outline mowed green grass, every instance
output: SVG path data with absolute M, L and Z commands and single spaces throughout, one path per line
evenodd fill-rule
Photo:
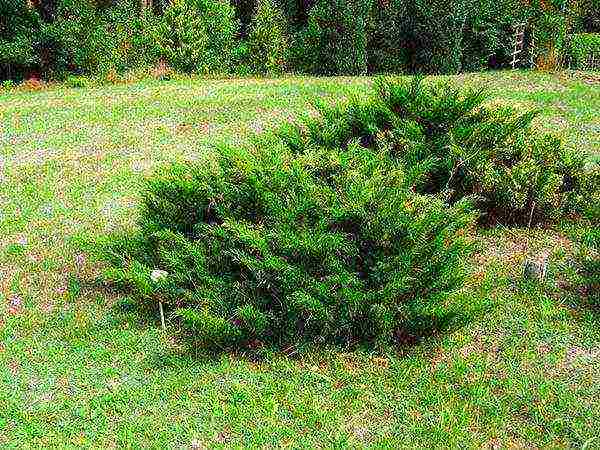
M 338 98 L 366 91 L 370 78 L 291 78 L 276 80 L 215 80 L 188 79 L 80 89 L 56 87 L 40 92 L 0 92 L 0 448 L 79 447 L 188 448 L 193 444 L 209 447 L 485 447 L 600 448 L 600 314 L 582 306 L 575 291 L 562 290 L 573 248 L 564 227 L 551 230 L 498 229 L 479 232 L 480 247 L 466 288 L 432 313 L 447 309 L 451 314 L 439 333 L 391 354 L 333 348 L 278 352 L 258 359 L 236 354 L 197 356 L 163 333 L 153 317 L 148 321 L 117 295 L 104 292 L 92 284 L 100 268 L 86 255 L 84 241 L 135 224 L 141 181 L 164 163 L 197 159 L 218 142 L 243 142 L 249 134 L 301 113 L 315 97 Z M 459 83 L 488 86 L 495 100 L 541 109 L 538 126 L 562 134 L 569 146 L 590 154 L 600 154 L 600 87 L 595 76 L 508 72 L 460 76 Z M 550 277 L 542 287 L 522 282 L 520 274 L 524 258 L 547 251 L 551 254 Z

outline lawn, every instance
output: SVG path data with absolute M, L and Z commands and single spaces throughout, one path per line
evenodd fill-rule
M 157 321 L 147 321 L 126 300 L 93 284 L 100 268 L 86 253 L 86 244 L 92 237 L 134 225 L 142 179 L 166 162 L 193 160 L 219 142 L 242 142 L 252 133 L 301 113 L 315 97 L 333 98 L 366 91 L 370 78 L 286 78 L 275 80 L 218 80 L 184 79 L 76 89 L 55 86 L 39 92 L 0 92 L 0 447 L 149 447 L 156 448 L 289 446 L 294 447 L 573 447 L 600 448 L 600 313 L 582 305 L 577 292 L 564 288 L 573 246 L 569 237 L 574 227 L 568 223 L 551 229 L 496 229 L 479 232 L 480 245 L 467 286 L 446 305 L 451 314 L 438 333 L 391 353 L 328 348 L 282 351 L 260 358 L 234 354 L 198 356 L 162 332 Z M 460 76 L 460 83 L 488 86 L 495 101 L 515 103 L 524 108 L 540 108 L 537 126 L 562 134 L 569 147 L 600 156 L 600 86 L 597 75 L 503 72 Z M 542 286 L 521 281 L 523 259 L 545 252 L 550 254 L 549 278 Z

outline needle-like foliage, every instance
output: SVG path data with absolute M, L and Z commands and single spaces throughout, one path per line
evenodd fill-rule
M 262 148 L 222 150 L 214 162 L 201 166 L 175 166 L 149 180 L 145 193 L 144 212 L 139 234 L 119 241 L 111 246 L 109 278 L 129 290 L 132 296 L 147 304 L 162 300 L 195 339 L 204 346 L 228 347 L 258 341 L 279 344 L 306 341 L 391 343 L 423 306 L 442 301 L 462 283 L 464 264 L 472 249 L 469 232 L 476 218 L 469 204 L 462 201 L 451 207 L 434 197 L 415 194 L 407 188 L 407 176 L 386 154 L 351 143 L 343 150 L 319 148 L 298 155 L 277 144 Z M 168 275 L 153 282 L 152 270 L 165 271 Z

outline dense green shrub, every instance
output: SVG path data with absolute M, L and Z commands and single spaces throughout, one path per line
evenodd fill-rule
M 92 74 L 105 73 L 113 67 L 121 65 L 121 61 L 116 60 L 116 54 L 113 49 L 117 42 L 109 33 L 104 19 L 94 7 L 87 2 L 75 3 L 64 2 L 57 8 L 54 21 L 43 25 L 41 35 L 47 38 L 40 48 L 46 48 L 46 54 L 52 54 L 52 60 L 46 60 L 42 71 L 52 77 L 59 77 L 69 72 Z
M 527 2 L 520 0 L 455 0 L 451 1 L 431 0 L 391 0 L 383 2 L 375 2 L 370 18 L 368 51 L 369 69 L 374 72 L 402 71 L 429 73 L 454 73 L 460 71 L 470 71 L 488 68 L 508 67 L 514 47 L 514 24 L 527 23 L 527 32 L 525 37 L 526 53 L 530 51 L 529 45 L 535 36 L 536 51 L 532 56 L 540 68 L 554 68 L 561 64 L 564 57 L 566 37 L 575 13 L 575 1 L 566 4 L 566 0 L 532 0 Z
M 88 86 L 89 86 L 89 81 L 87 78 L 80 76 L 71 75 L 66 78 L 64 82 L 66 86 L 68 86 L 72 88 L 84 88 Z
M 7 1 L 5 2 L 0 2 L 0 79 L 11 78 L 18 78 L 23 77 L 28 69 L 39 62 L 38 56 L 35 52 L 33 42 L 35 35 L 33 31 L 39 26 L 40 18 L 37 13 L 28 9 L 23 2 L 15 2 Z
M 234 18 L 234 10 L 226 0 L 177 0 L 168 7 L 163 16 L 156 16 L 149 11 L 138 13 L 134 6 L 139 2 L 132 0 L 111 1 L 106 7 L 100 7 L 96 2 L 82 1 L 58 0 L 52 9 L 51 20 L 43 21 L 36 10 L 23 6 L 16 14 L 19 20 L 11 19 L 5 28 L 15 31 L 0 33 L 0 48 L 4 50 L 0 59 L 0 65 L 5 66 L 4 72 L 38 73 L 45 77 L 59 78 L 68 73 L 99 75 L 152 65 L 163 59 L 179 70 L 204 73 L 227 72 L 231 69 L 231 56 L 238 25 Z
M 413 72 L 436 73 L 456 73 L 460 71 L 461 67 L 463 29 L 468 16 L 468 0 L 415 0 L 407 2 L 408 10 L 406 19 L 409 23 L 410 35 L 410 41 L 413 47 Z
M 391 0 L 384 3 L 374 2 L 367 24 L 367 66 L 369 73 L 403 73 L 410 70 L 410 57 L 408 45 L 404 45 L 406 32 L 403 19 L 406 15 L 405 5 L 405 0 Z
M 538 68 L 546 70 L 554 70 L 563 66 L 565 61 L 567 48 L 567 37 L 570 30 L 573 19 L 574 11 L 571 4 L 576 3 L 569 0 L 531 0 L 529 16 L 529 26 L 533 31 L 535 42 L 535 48 L 533 52 L 533 59 L 534 63 Z
M 254 73 L 265 74 L 282 74 L 286 69 L 286 62 L 288 54 L 287 29 L 284 17 L 274 0 L 259 0 L 257 6 L 255 14 L 252 20 L 248 42 L 248 50 L 250 70 Z
M 582 33 L 580 34 L 576 34 L 571 37 L 570 46 L 570 57 L 573 68 L 576 68 L 584 70 L 590 66 L 591 59 L 594 57 L 600 67 L 600 34 Z
M 206 55 L 209 42 L 209 36 L 201 12 L 190 0 L 176 0 L 166 9 L 165 13 L 156 30 L 156 38 L 164 58 L 172 67 L 179 71 L 207 73 L 211 71 L 209 67 L 214 67 L 215 61 L 208 61 Z
M 307 25 L 294 36 L 292 50 L 293 66 L 298 70 L 305 72 L 322 75 L 351 74 L 364 74 L 367 69 L 367 21 L 372 0 L 319 0 L 310 11 Z
M 12 47 L 15 52 L 6 55 L 11 61 L 6 62 L 10 64 L 12 60 L 13 69 L 21 67 L 21 75 L 34 74 L 47 77 L 58 76 L 77 68 L 78 55 L 88 43 L 93 41 L 96 25 L 89 13 L 93 12 L 86 2 L 77 8 L 72 8 L 63 2 L 57 2 L 52 22 L 45 22 L 37 11 L 26 7 L 24 2 L 19 2 L 22 6 L 17 14 L 21 14 L 20 21 L 15 17 L 12 21 L 11 28 L 15 26 L 15 22 L 20 22 L 20 27 L 13 28 L 13 38 L 24 43 L 29 48 L 19 47 Z M 83 40 L 80 31 L 85 27 L 90 34 Z
M 37 10 L 26 7 L 23 1 L 8 2 L 8 5 L 20 5 L 18 10 L 6 11 L 6 4 L 1 5 L 4 9 L 0 15 L 3 21 L 0 36 L 0 65 L 4 66 L 4 76 L 18 78 L 31 73 L 50 78 L 61 78 L 69 73 L 79 74 L 98 75 L 114 70 L 118 72 L 147 62 L 143 57 L 151 52 L 135 44 L 148 36 L 138 26 L 141 18 L 131 12 L 133 2 L 129 0 L 114 2 L 112 7 L 107 9 L 98 8 L 93 2 L 60 0 L 54 3 L 52 14 L 45 14 L 52 21 L 44 21 Z
M 163 58 L 174 68 L 185 72 L 208 73 L 228 73 L 231 68 L 232 54 L 234 46 L 234 40 L 238 27 L 234 9 L 225 0 L 175 0 L 166 10 L 156 30 L 156 37 Z
M 447 83 L 428 84 L 416 77 L 413 81 L 392 82 L 380 80 L 373 95 L 368 100 L 353 100 L 346 104 L 331 106 L 317 105 L 321 116 L 308 118 L 301 126 L 287 126 L 280 132 L 292 150 L 302 153 L 316 145 L 342 149 L 356 139 L 364 146 L 383 150 L 399 160 L 407 172 L 419 174 L 414 188 L 419 192 L 439 194 L 451 202 L 475 194 L 479 199 L 479 206 L 486 214 L 486 221 L 524 224 L 552 220 L 570 212 L 582 212 L 599 187 L 595 183 L 597 175 L 586 170 L 584 158 L 565 149 L 557 138 L 535 132 L 531 125 L 535 113 L 521 114 L 509 107 L 484 106 L 485 95 L 478 91 L 461 90 Z
M 408 191 L 406 174 L 387 155 L 352 144 L 344 151 L 318 148 L 297 156 L 273 142 L 254 149 L 221 151 L 216 161 L 193 167 L 176 166 L 150 180 L 144 195 L 144 208 L 140 234 L 111 245 L 109 278 L 124 287 L 140 302 L 152 305 L 161 299 L 203 345 L 223 347 L 257 340 L 279 344 L 301 340 L 338 342 L 367 341 L 390 343 L 408 320 L 415 318 L 423 308 L 440 302 L 461 283 L 465 258 L 471 251 L 469 232 L 475 218 L 471 207 L 463 201 L 450 208 L 440 200 Z
M 101 72 L 105 73 L 112 69 L 118 72 L 143 67 L 155 66 L 160 60 L 163 55 L 160 45 L 162 41 L 156 38 L 157 30 L 161 22 L 161 18 L 149 13 L 131 14 L 131 6 L 128 2 L 124 2 L 106 10 L 103 15 L 103 27 L 107 35 L 106 37 L 108 42 L 105 46 L 105 52 L 104 65 Z

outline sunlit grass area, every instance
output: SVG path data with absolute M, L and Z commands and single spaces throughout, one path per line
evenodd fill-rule
M 250 135 L 305 112 L 315 98 L 336 100 L 365 92 L 371 78 L 304 78 L 217 80 L 183 79 L 75 89 L 56 85 L 40 92 L 0 91 L 0 447 L 129 447 L 184 448 L 192 446 L 391 447 L 573 447 L 600 448 L 600 312 L 583 305 L 578 292 L 567 287 L 576 225 L 566 223 L 551 229 L 497 229 L 481 231 L 468 285 L 444 306 L 450 313 L 435 334 L 384 355 L 372 349 L 321 348 L 281 351 L 259 357 L 238 354 L 200 355 L 162 333 L 159 323 L 139 314 L 126 299 L 94 284 L 100 268 L 85 252 L 89 238 L 135 225 L 141 184 L 145 176 L 169 161 L 194 161 L 220 143 L 243 143 Z M 537 126 L 562 135 L 568 146 L 597 158 L 600 154 L 600 81 L 596 74 L 504 72 L 457 76 L 456 82 L 488 87 L 492 100 L 540 110 Z M 524 259 L 544 253 L 550 254 L 549 276 L 543 285 L 524 282 L 521 275 Z

